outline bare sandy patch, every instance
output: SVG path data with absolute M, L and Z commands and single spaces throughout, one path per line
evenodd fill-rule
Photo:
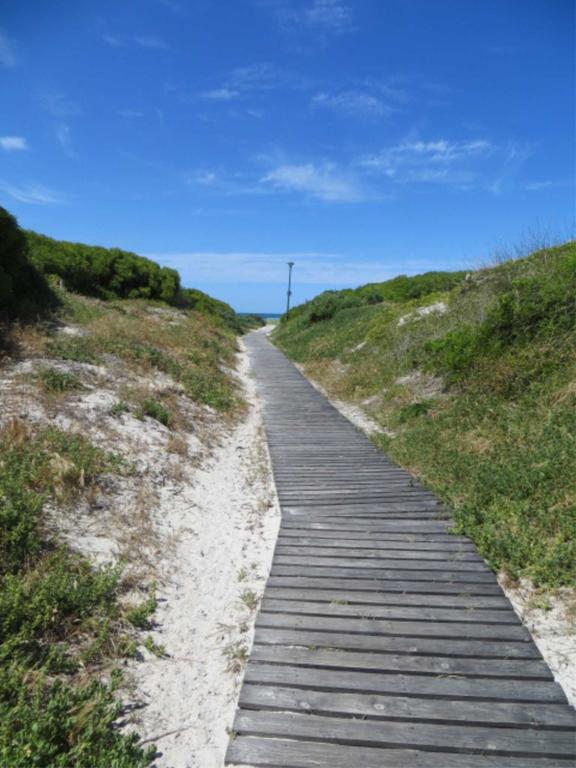
M 245 662 L 252 644 L 254 620 L 269 570 L 280 518 L 263 430 L 261 412 L 255 384 L 249 373 L 247 356 L 244 349 L 239 357 L 239 373 L 248 403 L 247 417 L 225 437 L 210 459 L 194 473 L 194 483 L 176 490 L 160 491 L 161 518 L 156 521 L 161 536 L 172 543 L 163 557 L 165 577 L 158 586 L 159 607 L 154 617 L 158 626 L 152 634 L 154 641 L 164 647 L 167 656 L 161 659 L 147 653 L 144 662 L 133 666 L 137 697 L 145 706 L 139 713 L 136 724 L 143 738 L 156 743 L 161 754 L 156 763 L 159 768 L 221 768 L 228 743 Z
M 506 579 L 501 577 L 499 581 L 516 612 L 531 633 L 536 644 L 550 668 L 556 680 L 562 687 L 571 705 L 576 707 L 576 590 L 560 589 L 557 594 L 544 596 L 536 590 L 528 580 L 522 580 L 519 585 L 511 586 Z

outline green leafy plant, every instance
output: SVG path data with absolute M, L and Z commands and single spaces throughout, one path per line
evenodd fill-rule
M 401 408 L 398 412 L 397 418 L 400 424 L 424 415 L 428 414 L 432 403 L 431 401 L 423 401 L 421 402 L 415 402 Z
M 96 679 L 80 686 L 71 675 L 81 668 L 94 667 L 119 655 L 133 655 L 135 642 L 122 631 L 122 611 L 119 600 L 121 569 L 109 567 L 96 569 L 84 558 L 47 537 L 42 518 L 43 505 L 50 495 L 59 496 L 64 482 L 66 495 L 80 495 L 106 471 L 123 470 L 123 461 L 91 445 L 86 439 L 51 428 L 35 434 L 22 422 L 13 418 L 0 432 L 0 765 L 21 768 L 32 766 L 74 766 L 143 768 L 151 763 L 156 749 L 140 747 L 137 734 L 125 735 L 114 726 L 122 712 L 122 705 L 114 695 L 122 678 L 113 671 L 109 684 Z
M 110 413 L 113 417 L 118 418 L 122 415 L 130 411 L 129 405 L 123 400 L 119 400 L 110 407 Z
M 38 374 L 38 379 L 44 391 L 48 393 L 61 393 L 69 391 L 77 391 L 85 388 L 80 379 L 74 374 L 65 372 L 52 368 L 42 368 Z
M 139 604 L 128 609 L 125 614 L 125 618 L 134 626 L 140 629 L 151 629 L 151 624 L 150 619 L 157 607 L 156 586 L 154 583 L 150 589 L 150 593 L 146 600 Z
M 138 412 L 139 418 L 143 418 L 147 416 L 157 421 L 165 426 L 169 427 L 171 423 L 171 415 L 169 411 L 163 403 L 153 398 L 146 398 L 141 404 Z
M 47 351 L 51 356 L 83 363 L 96 364 L 102 361 L 100 357 L 96 352 L 93 340 L 88 337 L 77 337 L 75 338 L 59 338 L 51 341 L 47 346 Z

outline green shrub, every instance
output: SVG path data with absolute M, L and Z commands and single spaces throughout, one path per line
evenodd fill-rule
M 507 350 L 513 347 L 518 349 L 539 339 L 555 337 L 560 338 L 576 330 L 576 249 L 565 246 L 557 250 L 535 255 L 525 266 L 537 270 L 536 274 L 511 275 L 508 286 L 497 294 L 484 319 L 477 326 L 465 325 L 447 333 L 443 337 L 427 342 L 420 358 L 425 367 L 443 375 L 450 381 L 458 381 L 464 377 L 485 358 L 493 360 L 506 354 Z
M 90 364 L 97 364 L 101 362 L 101 358 L 97 353 L 94 340 L 88 337 L 60 338 L 49 341 L 47 348 L 47 353 L 52 356 L 61 359 Z
M 122 713 L 122 705 L 114 697 L 121 680 L 118 673 L 114 673 L 110 685 L 94 681 L 87 685 L 78 687 L 69 686 L 59 679 L 52 683 L 42 674 L 29 675 L 23 668 L 11 666 L 0 670 L 0 764 L 12 768 L 122 768 L 144 768 L 152 763 L 156 751 L 154 747 L 141 748 L 137 734 L 126 736 L 117 729 L 116 722 Z
M 57 306 L 57 299 L 46 280 L 30 260 L 26 238 L 15 218 L 0 206 L 0 320 L 4 318 L 10 319 L 31 320 Z
M 69 674 L 122 653 L 134 653 L 134 642 L 118 631 L 122 610 L 118 600 L 120 570 L 113 567 L 94 569 L 86 559 L 47 538 L 41 510 L 46 499 L 64 479 L 60 473 L 75 468 L 71 492 L 79 494 L 104 472 L 123 467 L 122 461 L 89 444 L 84 438 L 51 428 L 33 436 L 22 423 L 13 419 L 0 433 L 0 765 L 15 768 L 43 767 L 66 768 L 143 768 L 152 762 L 155 748 L 141 749 L 137 735 L 124 735 L 115 727 L 124 707 L 114 697 L 121 678 L 114 672 L 109 685 L 96 680 L 81 686 Z
M 226 411 L 233 407 L 236 401 L 232 388 L 224 375 L 220 370 L 212 368 L 190 369 L 183 373 L 182 382 L 188 395 L 196 401 L 220 411 Z
M 74 391 L 81 390 L 85 388 L 81 381 L 76 375 L 51 368 L 44 368 L 39 371 L 38 378 L 44 391 L 50 393 L 60 393 L 68 391 Z
M 126 611 L 125 618 L 134 626 L 140 629 L 151 629 L 151 625 L 150 618 L 156 610 L 157 606 L 156 591 L 156 586 L 152 585 L 148 598 L 137 606 L 133 606 Z
M 31 260 L 44 275 L 54 275 L 63 280 L 67 290 L 104 299 L 125 298 L 141 298 L 162 300 L 170 303 L 176 300 L 180 290 L 179 274 L 174 270 L 160 266 L 150 260 L 132 253 L 115 248 L 108 249 L 101 247 L 55 240 L 31 231 L 26 231 L 25 235 Z
M 147 398 L 141 403 L 138 414 L 141 419 L 147 416 L 157 421 L 167 427 L 169 427 L 172 421 L 170 412 L 163 403 L 152 398 Z
M 308 322 L 315 323 L 332 318 L 336 313 L 349 308 L 361 306 L 363 302 L 361 298 L 351 293 L 343 293 L 337 294 L 330 292 L 326 292 L 311 303 L 308 313 Z
M 113 417 L 118 418 L 125 413 L 129 412 L 130 408 L 128 404 L 125 401 L 121 400 L 113 404 L 110 409 L 110 413 Z
M 424 415 L 428 414 L 433 401 L 429 401 L 416 402 L 400 408 L 397 418 L 399 423 L 404 423 Z
M 424 354 L 421 359 L 424 367 L 446 377 L 449 382 L 457 380 L 463 373 L 467 371 L 477 358 L 479 346 L 481 342 L 477 328 L 465 326 L 456 330 L 448 332 L 444 337 L 424 343 Z

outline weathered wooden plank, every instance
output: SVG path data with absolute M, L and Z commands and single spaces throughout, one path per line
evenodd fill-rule
M 370 577 L 385 580 L 405 580 L 459 584 L 464 585 L 468 583 L 480 584 L 489 583 L 496 583 L 496 577 L 488 570 L 475 572 L 455 570 L 412 570 L 404 568 L 390 568 L 386 569 L 362 567 L 339 567 L 292 565 L 277 562 L 275 557 L 271 574 L 279 576 L 283 575 L 300 576 L 318 576 L 353 579 L 364 579 Z
M 496 581 L 476 584 L 472 583 L 461 583 L 402 580 L 384 580 L 363 578 L 335 577 L 324 572 L 310 576 L 294 575 L 276 575 L 273 571 L 268 580 L 268 585 L 280 587 L 287 586 L 291 587 L 314 588 L 324 589 L 331 588 L 353 591 L 372 591 L 378 593 L 406 593 L 423 595 L 428 594 L 450 594 L 464 596 L 502 596 L 502 590 Z
M 472 573 L 478 572 L 482 574 L 486 574 L 486 567 L 483 561 L 468 561 L 455 559 L 447 560 L 430 560 L 422 561 L 417 558 L 393 559 L 382 558 L 377 555 L 371 558 L 359 556 L 353 558 L 347 557 L 344 553 L 337 557 L 321 556 L 309 554 L 301 555 L 287 555 L 277 552 L 275 558 L 275 565 L 297 565 L 344 568 L 348 567 L 368 569 L 374 568 L 385 569 L 397 569 L 421 571 L 444 571 L 448 568 L 452 572 L 466 571 Z
M 523 642 L 529 642 L 531 638 L 526 628 L 522 625 L 482 624 L 459 622 L 394 621 L 374 618 L 366 619 L 332 617 L 283 613 L 270 613 L 262 608 L 257 619 L 257 626 L 297 629 L 303 629 L 311 631 L 340 631 L 348 633 L 398 635 L 408 637 L 425 637 L 505 640 Z
M 310 520 L 319 520 L 323 522 L 338 522 L 350 520 L 373 520 L 377 521 L 398 520 L 403 522 L 417 520 L 427 520 L 448 519 L 439 513 L 437 509 L 410 511 L 405 510 L 392 512 L 384 511 L 372 512 L 352 511 L 346 506 L 335 506 L 331 512 L 321 511 L 317 512 L 308 508 L 304 510 L 283 511 L 283 520 L 296 522 L 303 517 Z M 281 493 L 279 497 L 281 505 L 283 500 Z
M 316 690 L 247 683 L 243 687 L 239 704 L 244 709 L 255 709 L 300 712 L 323 715 L 349 716 L 383 720 L 413 721 L 448 724 L 453 723 L 481 726 L 539 727 L 568 729 L 576 727 L 576 719 L 567 707 L 559 707 L 555 704 L 498 702 L 490 701 L 469 701 L 407 697 L 394 694 L 385 696 L 363 692 L 339 692 L 337 696 L 331 691 Z
M 558 757 L 567 760 L 576 756 L 573 733 L 569 731 L 554 731 L 538 729 L 501 728 L 404 722 L 387 722 L 385 727 L 377 721 L 318 716 L 305 714 L 239 710 L 233 728 L 238 734 L 322 741 L 342 744 L 419 749 L 426 751 L 441 751 L 488 755 Z
M 342 630 L 333 632 L 308 630 L 285 627 L 267 627 L 257 624 L 254 641 L 259 644 L 298 646 L 313 648 L 328 648 L 370 652 L 458 657 L 505 659 L 541 659 L 541 655 L 533 643 L 480 640 L 472 640 L 384 635 L 351 634 Z
M 452 525 L 449 521 L 442 520 L 430 521 L 412 521 L 408 522 L 398 521 L 365 521 L 359 520 L 355 522 L 351 521 L 325 522 L 318 520 L 312 520 L 298 519 L 297 521 L 285 520 L 283 524 L 283 529 L 294 528 L 308 530 L 350 531 L 376 534 L 381 533 L 404 533 L 408 534 L 427 533 L 438 534 L 448 532 Z
M 250 655 L 251 662 L 260 662 L 295 665 L 320 668 L 397 673 L 410 673 L 426 675 L 448 675 L 470 677 L 553 680 L 552 675 L 546 664 L 541 660 L 473 658 L 434 656 L 402 655 L 390 653 L 370 653 L 323 648 L 313 648 L 277 645 L 263 645 L 255 644 Z
M 358 670 L 322 669 L 298 666 L 249 662 L 245 675 L 245 681 L 250 683 L 339 692 L 350 691 L 378 694 L 413 696 L 434 699 L 466 699 L 508 702 L 542 702 L 564 704 L 566 699 L 559 685 L 553 681 L 457 677 L 450 675 L 431 676 L 405 673 L 399 674 Z
M 485 567 L 484 561 L 476 552 L 468 550 L 462 551 L 456 549 L 443 551 L 426 549 L 414 550 L 408 549 L 376 547 L 345 547 L 341 545 L 336 547 L 311 545 L 293 545 L 285 543 L 285 540 L 278 540 L 275 551 L 277 555 L 326 557 L 362 558 L 427 561 L 456 562 L 469 562 L 478 563 Z
M 335 531 L 320 529 L 300 528 L 292 524 L 286 526 L 281 523 L 279 534 L 283 538 L 294 537 L 304 537 L 309 539 L 328 540 L 334 540 L 344 542 L 353 541 L 398 542 L 404 543 L 408 542 L 428 544 L 454 544 L 471 543 L 467 539 L 453 534 L 445 530 L 433 533 L 427 532 L 420 533 L 412 531 L 400 532 L 391 531 L 374 533 L 373 531 L 353 531 L 341 530 Z
M 238 736 L 230 744 L 226 758 L 227 764 L 247 765 L 259 768 L 477 768 L 561 768 L 557 759 L 514 757 L 488 755 L 468 755 L 463 759 L 462 754 L 441 752 L 425 752 L 400 748 L 375 748 L 287 739 Z
M 353 591 L 335 587 L 331 589 L 328 585 L 325 589 L 316 587 L 302 588 L 293 588 L 288 586 L 278 587 L 268 584 L 265 593 L 266 597 L 285 600 L 291 600 L 319 602 L 324 601 L 328 602 L 339 601 L 355 605 L 372 604 L 380 605 L 421 608 L 463 609 L 473 611 L 478 614 L 482 614 L 485 610 L 496 615 L 502 615 L 507 616 L 510 623 L 514 623 L 517 619 L 504 596 L 498 596 L 456 595 L 448 594 L 436 595 L 427 593 L 423 594 L 414 594 L 407 592 L 395 593 L 375 591 Z
M 293 549 L 297 547 L 312 548 L 318 551 L 330 550 L 337 551 L 344 549 L 394 552 L 398 551 L 412 557 L 426 557 L 428 553 L 432 556 L 456 555 L 457 554 L 480 557 L 472 544 L 454 542 L 449 539 L 444 542 L 438 541 L 389 540 L 379 541 L 371 537 L 364 539 L 352 540 L 337 538 L 329 539 L 316 537 L 294 536 L 288 536 L 280 534 L 277 541 L 277 550 L 281 547 L 289 547 Z
M 451 608 L 427 607 L 386 606 L 370 604 L 356 604 L 336 598 L 329 601 L 319 602 L 312 600 L 288 600 L 275 598 L 267 591 L 261 604 L 261 610 L 267 613 L 301 614 L 319 616 L 392 619 L 396 621 L 405 620 L 421 622 L 458 622 L 490 624 L 502 624 L 520 626 L 520 621 L 511 611 L 501 611 L 479 610 L 466 607 Z

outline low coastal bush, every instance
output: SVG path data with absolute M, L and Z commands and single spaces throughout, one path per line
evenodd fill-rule
M 21 768 L 48 766 L 99 768 L 143 768 L 151 763 L 155 750 L 140 748 L 137 735 L 126 736 L 113 727 L 123 709 L 114 696 L 120 677 L 114 672 L 107 681 L 100 679 L 99 666 L 117 656 L 134 654 L 134 642 L 124 629 L 126 611 L 118 600 L 120 589 L 120 569 L 111 567 L 94 569 L 88 561 L 46 535 L 43 507 L 50 496 L 64 503 L 86 492 L 106 472 L 123 470 L 122 459 L 102 451 L 78 435 L 70 435 L 52 428 L 34 434 L 21 422 L 13 419 L 0 433 L 0 765 Z M 76 673 L 89 668 L 97 675 L 81 685 L 74 678 Z

